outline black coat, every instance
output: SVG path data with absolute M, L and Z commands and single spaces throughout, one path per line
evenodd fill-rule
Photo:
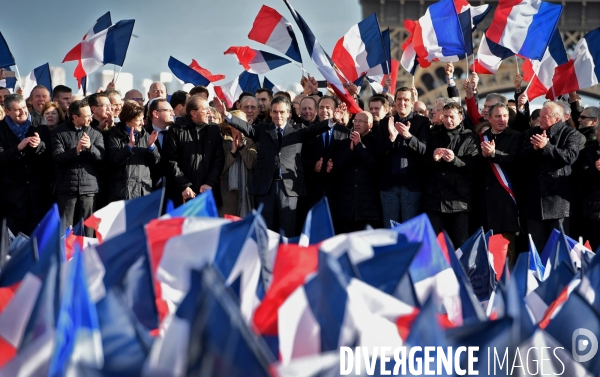
M 339 151 L 333 158 L 333 165 L 341 177 L 339 194 L 331 198 L 337 217 L 346 220 L 379 220 L 381 216 L 381 205 L 379 189 L 377 179 L 377 171 L 378 165 L 374 150 L 376 144 L 375 137 L 371 132 L 362 138 L 360 142 L 352 151 L 349 146 L 351 141 L 346 140 L 344 149 Z
M 92 194 L 99 192 L 99 177 L 101 165 L 104 155 L 104 139 L 101 133 L 92 127 L 85 127 L 78 131 L 72 122 L 68 121 L 54 129 L 51 134 L 53 159 L 57 169 L 56 174 L 55 193 L 60 194 L 69 194 L 73 195 Z M 84 132 L 90 137 L 91 147 L 77 154 L 76 149 L 78 143 Z
M 471 210 L 472 202 L 472 197 L 471 193 L 474 173 L 478 165 L 479 150 L 478 146 L 479 142 L 474 132 L 460 125 L 450 131 L 445 128 L 431 134 L 427 146 L 427 166 L 425 172 L 420 173 L 426 177 L 425 186 L 424 211 L 447 213 L 467 212 Z M 455 155 L 455 159 L 448 163 L 442 159 L 436 162 L 432 159 L 435 148 L 444 148 L 451 149 Z
M 329 122 L 325 121 L 314 124 L 308 127 L 291 125 L 290 122 L 284 127 L 281 150 L 279 148 L 276 127 L 274 123 L 261 123 L 257 125 L 250 124 L 233 116 L 229 124 L 243 133 L 254 141 L 259 144 L 256 164 L 249 189 L 250 195 L 266 195 L 274 178 L 279 161 L 281 166 L 283 182 L 287 195 L 293 197 L 306 195 L 305 178 L 301 155 L 303 143 L 329 129 Z
M 585 137 L 585 147 L 589 146 L 590 145 L 596 145 L 597 143 L 595 127 L 582 127 L 577 130 Z
M 600 157 L 600 144 L 596 141 L 595 145 L 590 144 L 581 152 L 576 164 L 574 167 L 577 173 L 578 181 L 578 187 L 580 188 L 581 202 L 581 215 L 587 219 L 600 221 L 600 172 L 595 168 L 595 163 Z
M 569 216 L 572 191 L 570 176 L 572 171 L 571 166 L 577 159 L 580 148 L 580 134 L 562 122 L 558 122 L 545 132 L 550 139 L 544 149 L 535 150 L 530 141 L 530 137 L 535 134 L 542 134 L 543 130 L 539 127 L 529 129 L 524 136 L 524 142 L 521 154 L 523 166 L 527 168 L 527 202 L 526 215 L 531 218 L 540 220 L 565 218 Z
M 424 175 L 422 171 L 427 145 L 427 140 L 429 136 L 431 123 L 428 118 L 412 113 L 409 116 L 410 127 L 409 131 L 413 136 L 407 140 L 400 135 L 398 135 L 393 143 L 390 141 L 388 127 L 389 117 L 382 119 L 376 135 L 376 145 L 375 149 L 381 166 L 379 183 L 381 190 L 388 190 L 395 185 L 405 185 L 411 191 L 422 191 Z M 401 118 L 394 116 L 395 122 L 399 122 Z
M 25 137 L 34 136 L 34 132 L 38 134 L 41 141 L 37 148 L 33 148 L 28 145 L 21 151 L 18 150 L 19 139 L 11 130 L 5 120 L 0 121 L 0 204 L 3 212 L 15 217 L 25 217 L 29 214 L 26 207 L 30 206 L 34 215 L 45 214 L 51 205 L 51 180 L 53 176 L 53 166 L 51 158 L 50 137 L 51 132 L 47 126 L 40 124 L 36 118 L 32 118 L 32 122 Z
M 339 188 L 340 176 L 337 172 L 337 167 L 333 163 L 333 168 L 331 172 L 327 173 L 327 168 L 328 160 L 334 156 L 337 152 L 336 151 L 341 150 L 348 146 L 349 140 L 350 130 L 344 126 L 336 124 L 331 133 L 331 138 L 329 148 L 325 148 L 322 133 L 306 141 L 302 148 L 302 158 L 303 162 L 308 196 L 310 200 L 309 206 L 316 204 L 324 195 L 331 199 L 337 192 Z M 315 172 L 315 164 L 322 158 L 323 162 L 320 172 Z
M 206 184 L 211 186 L 216 203 L 220 207 L 222 203 L 220 192 L 220 177 L 224 164 L 223 138 L 219 124 L 211 124 L 197 125 L 189 121 L 181 127 L 169 127 L 164 153 L 169 162 L 170 176 L 168 183 L 173 185 L 175 190 L 181 193 L 189 186 L 197 195 L 202 185 Z M 181 194 L 177 199 L 182 200 Z
M 149 135 L 143 128 L 137 135 L 133 149 L 129 149 L 129 134 L 124 123 L 120 123 L 111 129 L 108 139 L 108 143 L 106 147 L 106 158 L 110 171 L 108 193 L 108 198 L 109 202 L 120 200 L 131 199 L 143 196 L 149 194 L 152 190 L 152 180 L 150 172 L 150 167 L 156 165 L 160 160 L 160 155 L 155 145 L 152 151 L 148 149 L 148 143 Z
M 492 157 L 485 157 L 481 154 L 481 175 L 482 179 L 477 179 L 476 187 L 480 188 L 481 197 L 484 203 L 479 207 L 483 209 L 483 220 L 485 229 L 492 229 L 495 234 L 506 232 L 519 232 L 518 213 L 517 206 L 509 194 L 501 185 L 492 169 L 492 164 L 499 166 L 502 172 L 506 175 L 510 182 L 514 193 L 515 187 L 518 184 L 515 172 L 515 167 L 522 143 L 522 134 L 507 127 L 502 133 L 494 135 L 489 128 L 483 134 L 489 141 L 494 140 L 495 144 L 495 155 Z

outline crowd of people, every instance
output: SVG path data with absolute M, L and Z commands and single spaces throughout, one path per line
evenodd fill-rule
M 349 83 L 348 88 L 363 111 L 352 115 L 333 93 L 322 94 L 314 77 L 302 77 L 302 94 L 264 89 L 243 93 L 230 109 L 218 97 L 210 98 L 208 89 L 202 86 L 168 95 L 165 84 L 153 82 L 146 98 L 136 89 L 122 95 L 112 86 L 83 98 L 72 94 L 72 89 L 59 84 L 51 91 L 38 84 L 27 98 L 0 87 L 0 216 L 5 218 L 12 233 L 30 233 L 54 201 L 69 226 L 112 201 L 137 198 L 164 187 L 166 195 L 177 206 L 210 189 L 213 193 L 220 213 L 243 217 L 259 205 L 268 227 L 288 237 L 298 236 L 307 213 L 323 196 L 327 196 L 336 234 L 374 227 L 390 227 L 393 222 L 402 222 L 426 212 L 437 234 L 444 228 L 457 248 L 480 226 L 510 240 L 509 258 L 513 264 L 517 253 L 528 249 L 528 234 L 540 251 L 553 229 L 561 227 L 572 237 L 588 240 L 594 249 L 600 246 L 600 108 L 592 106 L 583 108 L 577 93 L 570 93 L 567 100 L 546 101 L 540 109 L 531 112 L 519 74 L 515 79 L 515 99 L 495 93 L 487 94 L 482 111 L 478 107 L 478 75 L 465 78 L 462 96 L 455 82 L 453 65 L 447 64 L 448 97 L 437 99 L 431 109 L 418 100 L 416 88 L 401 87 L 390 93 L 388 80 L 382 92 L 360 99 L 357 87 Z

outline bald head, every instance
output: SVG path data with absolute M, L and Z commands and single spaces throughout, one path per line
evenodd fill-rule
M 416 101 L 413 106 L 413 112 L 420 115 L 427 117 L 429 116 L 429 111 L 428 113 L 427 107 L 425 103 L 421 101 Z
M 149 87 L 148 98 L 150 100 L 156 98 L 166 98 L 167 94 L 166 86 L 161 82 L 155 82 Z
M 371 113 L 366 111 L 361 111 L 355 115 L 354 122 L 354 131 L 358 132 L 362 137 L 368 134 L 371 130 L 373 122 L 373 117 Z

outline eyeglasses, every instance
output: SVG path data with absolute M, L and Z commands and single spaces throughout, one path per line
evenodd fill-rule
M 162 112 L 169 112 L 173 113 L 175 111 L 172 109 L 157 109 L 157 111 Z
M 357 124 L 356 123 L 360 124 L 361 123 L 365 123 L 365 124 L 369 122 L 364 120 L 359 119 L 355 119 L 354 118 L 353 123 Z
M 242 108 L 246 110 L 255 110 L 259 108 L 256 106 L 243 106 Z
M 127 100 L 139 101 L 143 102 L 145 100 L 142 96 L 142 98 L 130 98 Z
M 579 118 L 580 119 L 585 119 L 583 120 L 588 119 L 596 119 L 596 117 L 593 117 L 580 115 Z

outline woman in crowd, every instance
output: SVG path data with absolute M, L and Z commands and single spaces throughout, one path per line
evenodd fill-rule
M 256 162 L 257 154 L 257 148 L 252 140 L 244 137 L 240 132 L 230 126 L 225 122 L 221 122 L 222 131 L 224 136 L 224 140 L 223 144 L 225 155 L 225 163 L 221 178 L 221 193 L 223 201 L 223 205 L 219 210 L 219 216 L 226 214 L 242 217 L 246 216 L 251 210 L 253 206 L 251 198 L 248 192 L 248 185 L 252 170 Z M 235 110 L 230 113 L 243 120 L 247 120 L 245 114 L 239 110 Z M 219 114 L 218 119 L 222 119 Z
M 47 125 L 50 130 L 53 130 L 57 126 L 65 123 L 65 116 L 63 111 L 60 107 L 57 102 L 47 102 L 43 107 L 41 112 L 43 116 L 46 120 Z
M 149 194 L 152 190 L 152 181 L 150 173 L 150 166 L 157 164 L 160 159 L 160 155 L 154 144 L 158 136 L 158 132 L 154 131 L 149 135 L 143 127 L 144 121 L 144 108 L 134 101 L 128 100 L 124 104 L 120 114 L 120 122 L 110 131 L 106 149 L 107 159 L 111 169 L 108 194 L 109 202 L 140 197 Z

